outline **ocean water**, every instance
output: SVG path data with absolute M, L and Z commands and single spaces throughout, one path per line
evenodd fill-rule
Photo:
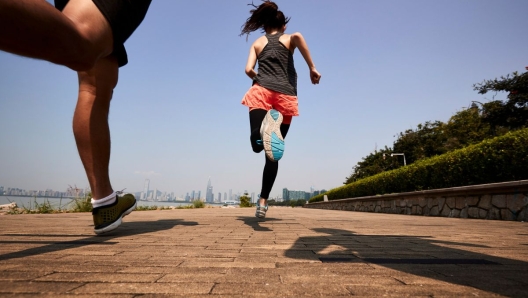
M 14 202 L 20 207 L 24 207 L 31 208 L 36 205 L 35 202 L 39 204 L 45 203 L 46 201 L 50 203 L 54 208 L 68 209 L 72 202 L 72 199 L 66 198 L 50 198 L 30 197 L 8 196 L 0 196 L 0 205 L 7 204 Z M 192 204 L 191 202 L 158 202 L 142 201 L 138 201 L 138 206 L 157 206 L 161 207 L 178 206 L 186 206 Z M 221 204 L 216 204 L 206 204 L 213 206 L 221 206 Z

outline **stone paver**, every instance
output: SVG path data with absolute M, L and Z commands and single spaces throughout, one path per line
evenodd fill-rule
M 253 208 L 208 208 L 194 209 L 135 212 L 125 218 L 123 225 L 111 235 L 94 236 L 90 213 L 0 216 L 0 297 L 175 297 L 292 297 L 393 296 L 444 297 L 479 296 L 528 297 L 528 223 L 520 222 L 477 220 L 294 208 L 270 208 L 266 220 L 255 219 Z

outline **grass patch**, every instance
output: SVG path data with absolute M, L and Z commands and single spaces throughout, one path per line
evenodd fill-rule
M 24 205 L 20 207 L 14 205 L 14 207 L 10 207 L 6 213 L 11 215 L 20 214 L 44 214 L 59 213 L 61 208 L 60 205 L 58 209 L 53 206 L 47 198 L 43 203 L 38 203 L 35 196 L 32 203 L 31 201 L 28 206 Z
M 155 205 L 151 206 L 137 206 L 135 210 L 138 211 L 144 211 L 161 210 L 171 210 L 172 208 L 168 206 L 158 206 Z
M 155 205 L 151 206 L 136 206 L 136 211 L 145 211 L 158 210 L 158 207 Z
M 93 208 L 91 202 L 90 195 L 86 195 L 85 197 L 80 197 L 73 199 L 70 203 L 70 209 L 68 209 L 72 212 L 91 212 Z
M 193 201 L 192 204 L 187 205 L 171 206 L 155 206 L 157 205 L 149 206 L 137 206 L 136 209 L 138 211 L 143 211 L 162 210 L 183 209 L 205 208 L 206 206 L 203 201 Z
M 62 203 L 62 197 L 59 203 L 59 206 L 55 206 L 46 198 L 42 203 L 37 202 L 37 197 L 34 197 L 32 202 L 30 202 L 28 206 L 24 205 L 20 206 L 15 205 L 6 210 L 2 211 L 5 214 L 13 215 L 22 214 L 41 214 L 64 213 L 87 212 L 92 212 L 91 196 L 90 192 L 84 196 L 75 198 L 64 205 Z M 166 210 L 179 209 L 186 209 L 205 208 L 207 207 L 204 202 L 200 200 L 192 201 L 192 204 L 175 206 L 137 206 L 135 210 L 138 211 Z M 13 202 L 7 200 L 11 203 Z

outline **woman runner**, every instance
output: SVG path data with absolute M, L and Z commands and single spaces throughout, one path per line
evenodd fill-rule
M 253 84 L 242 100 L 242 104 L 249 107 L 250 129 L 251 133 L 250 138 L 252 148 L 255 153 L 259 153 L 264 149 L 266 158 L 263 174 L 261 193 L 256 210 L 256 217 L 264 218 L 268 209 L 267 201 L 278 172 L 278 161 L 282 158 L 284 150 L 284 139 L 289 129 L 293 116 L 298 116 L 297 83 L 297 77 L 293 57 L 294 50 L 298 48 L 307 64 L 310 71 L 310 79 L 313 84 L 318 84 L 321 77 L 313 62 L 306 42 L 301 33 L 285 34 L 286 25 L 289 21 L 278 8 L 277 4 L 268 0 L 263 0 L 263 3 L 254 9 L 250 10 L 250 16 L 242 27 L 241 35 L 248 34 L 261 28 L 266 34 L 260 37 L 251 45 L 245 71 L 248 76 L 253 80 Z M 254 70 L 258 60 L 258 73 Z

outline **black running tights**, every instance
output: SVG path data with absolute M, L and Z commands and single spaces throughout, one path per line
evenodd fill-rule
M 251 133 L 250 137 L 252 149 L 256 154 L 264 150 L 263 145 L 258 145 L 256 141 L 261 139 L 260 132 L 260 128 L 267 111 L 262 109 L 256 109 L 249 112 Z M 265 164 L 263 172 L 262 185 L 260 196 L 260 198 L 268 198 L 272 188 L 278 172 L 278 162 L 270 161 L 265 155 Z M 283 138 L 285 138 L 291 124 L 281 124 L 280 129 Z

